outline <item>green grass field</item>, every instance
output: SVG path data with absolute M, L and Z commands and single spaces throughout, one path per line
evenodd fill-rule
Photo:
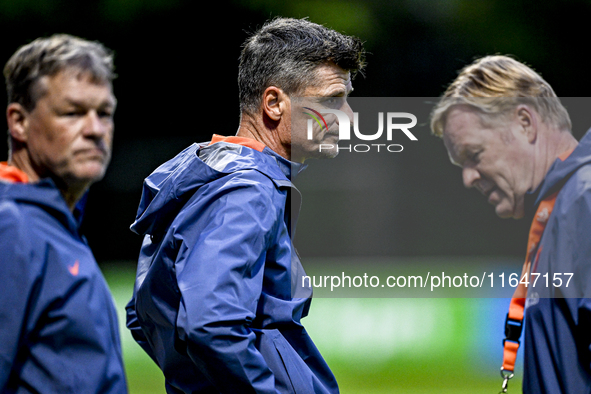
M 315 298 L 312 303 L 310 315 L 304 319 L 304 324 L 335 374 L 343 394 L 392 393 L 433 394 L 494 393 L 499 391 L 501 382 L 498 368 L 501 362 L 501 344 L 504 300 L 445 298 L 378 298 Z M 102 264 L 102 268 L 114 296 L 119 315 L 124 356 L 129 386 L 131 394 L 165 394 L 163 374 L 134 341 L 125 326 L 125 305 L 131 296 L 136 268 L 129 264 Z M 510 382 L 510 392 L 521 392 L 521 375 L 518 369 L 516 378 Z

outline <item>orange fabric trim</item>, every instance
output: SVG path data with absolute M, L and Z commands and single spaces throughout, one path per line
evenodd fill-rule
M 563 152 L 562 154 L 557 157 L 562 161 L 566 160 L 571 153 L 573 152 L 574 148 L 573 149 Z
M 533 252 L 539 249 L 539 244 L 547 222 L 553 209 L 558 193 L 558 191 L 553 194 L 542 201 L 539 205 L 531 225 L 528 239 L 526 256 L 519 282 L 515 290 L 509 306 L 508 318 L 514 320 L 523 321 L 525 304 L 527 295 L 527 286 L 521 281 L 526 274 L 529 278 L 532 262 Z M 513 372 L 515 365 L 519 343 L 506 340 L 504 344 L 503 359 L 502 370 Z M 558 157 L 562 162 L 571 154 L 574 149 L 561 153 Z
M 245 146 L 258 151 L 262 152 L 266 145 L 260 142 L 250 138 L 233 136 L 227 136 L 229 137 L 213 134 L 210 144 L 213 144 L 219 142 L 226 142 L 240 145 Z
M 0 162 L 0 179 L 7 181 L 21 183 L 28 183 L 28 177 L 26 173 L 15 167 L 10 165 L 6 162 Z

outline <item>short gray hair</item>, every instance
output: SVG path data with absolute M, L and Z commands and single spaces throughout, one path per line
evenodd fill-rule
M 98 42 L 90 41 L 66 34 L 58 34 L 45 38 L 39 38 L 19 48 L 6 63 L 4 70 L 9 103 L 20 103 L 26 110 L 33 110 L 40 93 L 36 91 L 37 81 L 44 76 L 52 76 L 67 68 L 78 69 L 82 72 L 88 72 L 94 82 L 110 84 L 116 76 L 114 73 L 113 52 Z

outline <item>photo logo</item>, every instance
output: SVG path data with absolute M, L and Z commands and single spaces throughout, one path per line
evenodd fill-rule
M 339 141 L 351 140 L 351 125 L 353 125 L 353 132 L 356 138 L 365 141 L 375 141 L 382 137 L 384 133 L 384 119 L 386 119 L 386 126 L 385 128 L 387 141 L 392 141 L 396 131 L 402 131 L 406 137 L 412 141 L 417 141 L 416 136 L 409 130 L 418 124 L 416 116 L 411 113 L 403 112 L 387 112 L 384 117 L 384 112 L 378 112 L 378 131 L 372 134 L 362 134 L 359 129 L 359 115 L 357 112 L 353 113 L 354 118 L 352 123 L 349 117 L 345 112 L 339 110 L 329 109 L 315 110 L 308 107 L 304 107 L 308 112 L 303 113 L 313 118 L 308 120 L 307 125 L 307 139 L 312 141 L 314 134 L 313 132 L 314 120 L 322 130 L 328 131 L 328 124 L 322 114 L 333 114 L 337 117 L 339 128 Z M 330 144 L 320 144 L 319 151 L 337 148 L 338 149 L 359 152 L 368 152 L 374 147 L 379 151 L 381 147 L 385 147 L 390 152 L 399 152 L 403 150 L 403 146 L 399 144 L 359 144 L 346 146 L 337 146 Z M 410 121 L 402 124 L 399 119 L 406 119 Z
M 303 108 L 313 113 L 303 112 L 303 113 L 312 117 L 317 123 L 322 130 L 322 125 L 324 125 L 325 132 L 326 131 L 328 131 L 328 126 L 325 119 L 324 118 L 319 112 L 313 109 L 308 107 Z M 308 122 L 307 135 L 307 139 L 312 141 L 313 137 L 313 132 L 312 128 L 313 124 L 312 123 L 312 119 L 309 119 Z

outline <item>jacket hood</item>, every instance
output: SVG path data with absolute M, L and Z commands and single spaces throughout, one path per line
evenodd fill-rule
M 291 182 L 292 174 L 297 175 L 305 166 L 297 163 L 293 163 L 285 159 L 266 147 L 262 152 L 236 144 L 224 142 L 219 142 L 209 145 L 205 143 L 199 144 L 195 143 L 185 149 L 172 159 L 163 164 L 144 180 L 142 193 L 135 221 L 131 226 L 131 230 L 140 235 L 157 234 L 166 230 L 177 214 L 199 187 L 235 171 L 254 169 L 269 177 L 278 187 L 293 187 Z
M 558 190 L 570 177 L 574 173 L 581 167 L 591 162 L 591 128 L 583 137 L 577 146 L 569 156 L 564 161 L 559 158 L 553 163 L 541 185 L 538 187 L 538 192 L 534 192 L 537 196 L 535 204 L 537 206 L 544 198 Z
M 34 183 L 16 183 L 0 181 L 0 201 L 7 200 L 11 200 L 21 204 L 28 204 L 38 206 L 49 213 L 58 220 L 72 233 L 77 234 L 82 220 L 83 213 L 87 198 L 87 192 L 78 203 L 73 212 L 70 211 L 61 193 L 52 180 L 48 178 Z

